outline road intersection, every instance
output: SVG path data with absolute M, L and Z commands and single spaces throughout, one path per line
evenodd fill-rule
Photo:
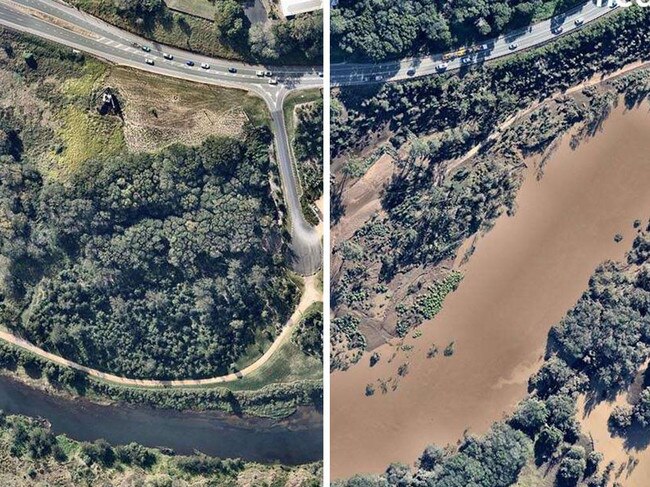
M 302 211 L 296 175 L 291 157 L 291 151 L 283 117 L 282 105 L 287 93 L 294 90 L 322 87 L 323 83 L 318 67 L 282 67 L 254 65 L 203 56 L 186 51 L 157 44 L 113 26 L 56 0 L 0 0 L 0 25 L 44 38 L 117 64 L 158 74 L 196 82 L 247 90 L 260 96 L 268 105 L 274 127 L 278 164 L 282 181 L 282 186 L 291 224 L 291 242 L 293 269 L 301 275 L 312 275 L 321 267 L 322 247 L 321 240 L 314 228 L 305 221 Z M 271 71 L 273 80 L 278 80 L 278 84 L 269 84 L 270 77 L 258 76 L 258 71 Z M 145 52 L 141 46 L 148 46 L 151 51 Z M 202 63 L 209 65 L 209 69 L 201 68 Z M 165 59 L 164 54 L 171 55 L 173 59 Z M 195 66 L 188 66 L 187 61 L 192 61 Z M 147 59 L 154 61 L 151 65 L 146 63 Z

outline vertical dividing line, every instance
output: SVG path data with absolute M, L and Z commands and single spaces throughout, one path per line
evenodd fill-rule
M 323 445 L 323 458 L 324 486 L 330 486 L 330 404 L 331 400 L 330 381 L 330 266 L 330 128 L 331 101 L 330 96 L 331 91 L 330 74 L 330 0 L 323 0 L 323 33 L 324 37 L 323 50 L 323 73 L 324 87 L 323 94 L 324 98 L 323 111 L 323 179 L 324 183 L 323 228 L 323 333 L 324 340 L 323 359 L 323 390 L 324 394 L 323 421 L 324 440 Z

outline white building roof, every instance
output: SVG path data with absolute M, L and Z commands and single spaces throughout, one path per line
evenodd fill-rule
M 280 4 L 283 15 L 286 17 L 292 16 L 298 14 L 312 11 L 317 10 L 322 8 L 322 0 L 280 0 Z

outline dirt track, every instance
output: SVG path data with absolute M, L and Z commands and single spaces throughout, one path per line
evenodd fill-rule
M 49 361 L 81 371 L 92 377 L 118 384 L 132 387 L 163 388 L 202 386 L 226 383 L 236 381 L 253 373 L 263 366 L 287 339 L 290 339 L 292 333 L 307 308 L 312 304 L 321 300 L 321 294 L 317 287 L 316 276 L 311 276 L 304 279 L 304 292 L 297 307 L 280 334 L 262 356 L 256 361 L 238 372 L 216 377 L 201 379 L 158 380 L 152 379 L 135 379 L 122 377 L 87 367 L 46 351 L 4 329 L 0 330 L 0 339 L 26 350 Z

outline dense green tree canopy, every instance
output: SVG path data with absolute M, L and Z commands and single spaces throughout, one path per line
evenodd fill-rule
M 510 29 L 516 29 L 527 25 L 535 20 L 580 4 L 581 0 L 550 1 L 546 0 L 455 0 L 403 0 L 398 2 L 387 0 L 341 0 L 332 13 L 332 25 L 333 43 L 348 56 L 378 60 L 397 57 L 418 52 L 441 52 L 454 45 L 475 42 L 494 37 Z
M 43 180 L 28 162 L 4 155 L 0 161 L 0 206 L 7 222 L 0 229 L 0 257 L 4 264 L 0 290 L 3 321 L 38 345 L 80 363 L 126 376 L 158 378 L 210 376 L 228 372 L 260 332 L 272 338 L 292 312 L 298 290 L 285 271 L 284 245 L 269 188 L 268 130 L 249 127 L 241 141 L 216 137 L 195 148 L 175 146 L 154 154 L 126 155 L 88 165 L 69 185 Z
M 215 3 L 215 13 L 214 24 L 221 37 L 228 41 L 232 42 L 245 39 L 246 29 L 249 23 L 246 17 L 241 3 L 234 0 L 221 0 Z

